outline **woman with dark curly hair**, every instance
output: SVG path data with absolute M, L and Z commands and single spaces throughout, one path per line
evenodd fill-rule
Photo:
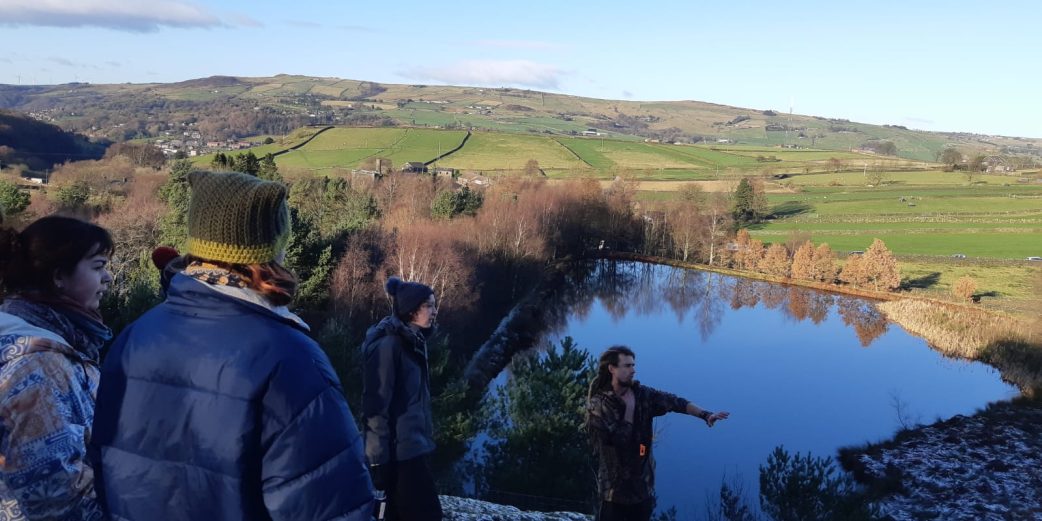
M 99 374 L 99 350 L 112 336 L 98 312 L 101 299 L 113 279 L 106 268 L 114 247 L 109 233 L 100 227 L 71 217 L 47 216 L 32 223 L 21 232 L 0 228 L 0 371 L 0 520 L 53 519 L 99 520 L 104 517 L 95 497 L 94 471 L 87 462 L 86 453 L 91 436 Z

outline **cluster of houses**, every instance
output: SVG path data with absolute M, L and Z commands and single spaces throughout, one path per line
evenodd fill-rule
M 438 167 L 431 170 L 423 162 L 406 162 L 395 173 L 395 175 L 411 175 L 428 174 L 438 178 L 450 180 L 460 186 L 481 187 L 488 187 L 491 183 L 491 178 L 476 172 L 462 172 L 457 169 L 444 167 Z M 369 177 L 375 180 L 384 177 L 388 173 L 369 169 L 353 169 L 350 174 L 357 176 Z
M 173 156 L 179 152 L 183 152 L 190 157 L 218 151 L 238 150 L 247 149 L 257 145 L 257 143 L 232 139 L 224 140 L 213 140 L 203 142 L 201 134 L 196 131 L 183 131 L 183 138 L 169 139 L 157 139 L 152 143 L 161 149 L 166 156 Z

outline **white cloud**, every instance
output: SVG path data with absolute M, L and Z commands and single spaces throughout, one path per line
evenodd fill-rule
M 928 119 L 917 117 L 907 116 L 903 118 L 907 122 L 918 124 L 923 124 L 932 125 L 936 123 L 933 119 Z
M 155 0 L 149 1 L 127 0 L 1 0 L 0 5 L 0 25 L 68 27 L 97 27 L 136 32 L 155 32 L 161 27 L 189 28 L 194 27 L 216 27 L 224 25 L 220 18 L 200 6 L 180 0 Z
M 365 26 L 353 25 L 336 25 L 335 28 L 340 30 L 352 32 L 377 32 L 373 28 Z
M 474 41 L 473 44 L 483 47 L 503 48 L 510 49 L 537 50 L 555 50 L 561 46 L 549 42 L 528 40 L 508 40 L 486 39 Z
M 322 27 L 322 25 L 316 22 L 300 20 L 288 20 L 284 23 L 292 27 L 311 29 L 317 29 Z
M 336 30 L 352 32 L 375 32 L 372 28 L 364 26 L 354 25 L 329 25 L 318 22 L 306 20 L 286 20 L 285 24 L 292 27 L 303 29 L 326 29 L 331 28 Z
M 421 67 L 399 73 L 408 78 L 423 80 L 432 80 L 449 84 L 491 86 L 515 85 L 539 88 L 556 89 L 562 76 L 567 73 L 557 67 L 525 60 L 468 60 L 441 67 Z
M 225 16 L 234 23 L 229 24 L 233 26 L 255 28 L 264 27 L 264 24 L 259 21 L 244 14 L 238 13 L 230 13 Z
M 72 61 L 65 58 L 57 57 L 49 57 L 48 60 L 59 65 L 67 67 L 80 67 L 80 65 Z

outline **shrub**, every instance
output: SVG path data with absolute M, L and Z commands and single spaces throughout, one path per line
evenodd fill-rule
M 31 201 L 30 194 L 26 191 L 21 189 L 15 184 L 4 180 L 0 180 L 0 213 L 9 216 L 23 212 L 29 205 Z
M 77 181 L 75 182 L 58 188 L 55 195 L 57 201 L 63 209 L 70 210 L 82 210 L 86 205 L 90 196 L 90 187 L 85 181 Z
M 760 501 L 763 511 L 775 521 L 794 521 L 836 519 L 851 520 L 869 520 L 878 517 L 851 478 L 837 468 L 831 458 L 818 458 L 811 455 L 790 454 L 779 445 L 760 468 Z
M 972 298 L 977 289 L 977 282 L 971 277 L 967 276 L 963 276 L 954 283 L 951 289 L 952 294 L 958 298 L 965 300 L 973 299 Z

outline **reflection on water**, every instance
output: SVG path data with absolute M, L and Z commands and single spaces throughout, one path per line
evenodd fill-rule
M 680 325 L 691 318 L 697 326 L 701 341 L 708 341 L 726 312 L 759 307 L 779 312 L 788 319 L 821 324 L 834 306 L 845 324 L 854 330 L 862 347 L 867 347 L 888 330 L 888 321 L 868 300 L 799 287 L 789 287 L 772 283 L 705 272 L 641 263 L 624 263 L 605 261 L 595 265 L 584 286 L 575 289 L 568 301 L 571 305 L 571 318 L 585 320 L 597 302 L 615 323 L 629 316 L 642 317 L 671 312 Z M 552 324 L 552 331 L 559 332 L 567 325 L 567 316 L 561 315 L 561 319 Z
M 931 350 L 924 341 L 890 325 L 868 300 L 714 274 L 647 264 L 605 262 L 596 265 L 562 291 L 560 309 L 547 310 L 546 342 L 568 336 L 594 356 L 612 344 L 626 344 L 637 352 L 637 377 L 645 384 L 681 395 L 711 410 L 730 410 L 732 418 L 709 430 L 696 418 L 673 414 L 656 420 L 657 487 L 660 507 L 677 506 L 681 520 L 702 514 L 707 497 L 717 497 L 722 480 L 740 479 L 751 496 L 756 498 L 758 467 L 779 444 L 791 451 L 832 457 L 840 447 L 890 438 L 906 419 L 918 417 L 926 422 L 972 412 L 988 403 L 1017 396 L 1016 389 L 1002 382 L 996 370 L 979 363 L 948 359 Z

